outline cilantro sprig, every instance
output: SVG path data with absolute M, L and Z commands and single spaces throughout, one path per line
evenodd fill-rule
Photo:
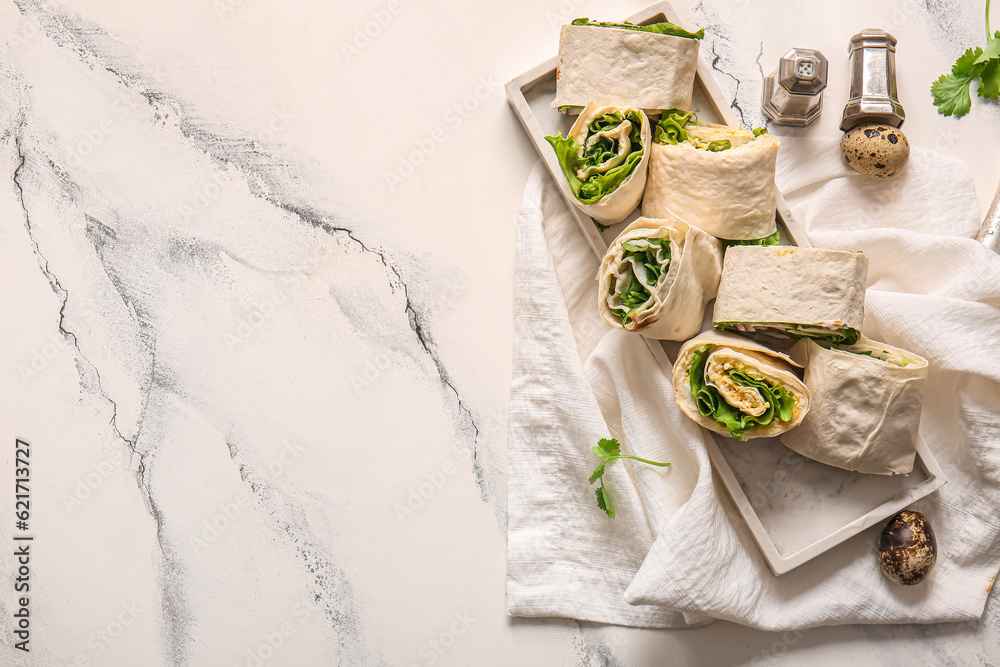
M 961 117 L 967 114 L 971 107 L 970 86 L 973 80 L 979 79 L 977 94 L 981 98 L 994 99 L 1000 98 L 1000 31 L 991 34 L 989 20 L 990 0 L 986 0 L 986 22 L 987 44 L 985 48 L 975 47 L 967 49 L 957 60 L 949 74 L 942 75 L 931 85 L 931 91 L 934 96 L 934 104 L 942 115 Z
M 596 489 L 597 504 L 601 510 L 605 511 L 609 518 L 615 518 L 615 511 L 605 482 L 603 478 L 607 464 L 618 459 L 631 459 L 652 465 L 663 467 L 671 465 L 670 463 L 657 462 L 630 455 L 621 455 L 620 446 L 616 438 L 609 439 L 603 438 L 592 449 L 593 453 L 602 459 L 600 463 L 591 475 L 588 481 L 593 484 L 600 479 L 600 485 Z

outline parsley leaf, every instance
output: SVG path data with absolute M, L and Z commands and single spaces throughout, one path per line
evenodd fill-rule
M 595 489 L 598 507 L 602 510 L 611 518 L 615 518 L 615 510 L 607 487 L 603 479 L 606 465 L 617 459 L 631 459 L 652 465 L 663 467 L 671 465 L 634 456 L 621 454 L 620 445 L 616 439 L 602 438 L 592 449 L 593 453 L 602 459 L 600 463 L 589 478 L 589 482 L 593 484 L 600 479 L 600 486 Z
M 940 113 L 946 116 L 954 115 L 961 117 L 967 114 L 971 107 L 971 97 L 969 89 L 972 80 L 978 77 L 985 65 L 975 63 L 983 51 L 980 47 L 968 49 L 953 65 L 951 74 L 943 75 L 932 84 L 931 91 L 934 96 L 934 105 L 938 107 Z
M 980 74 L 980 85 L 978 91 L 978 95 L 983 98 L 996 99 L 1000 98 L 1000 58 L 996 58 L 986 64 Z M 996 40 L 999 44 L 1000 40 Z
M 993 37 L 988 37 L 987 46 L 977 58 L 976 60 L 976 64 L 982 64 L 986 62 L 1000 57 L 1000 31 L 997 31 Z
M 943 115 L 961 117 L 967 114 L 971 108 L 970 86 L 973 80 L 979 79 L 980 83 L 977 93 L 980 98 L 1000 99 L 1000 30 L 991 35 L 989 23 L 989 14 L 990 0 L 985 2 L 987 42 L 986 48 L 977 47 L 967 49 L 957 60 L 949 74 L 942 75 L 931 85 L 931 91 L 934 97 L 933 103 Z
M 952 74 L 958 77 L 973 77 L 977 76 L 981 68 L 978 66 L 984 64 L 979 62 L 984 50 L 980 47 L 974 47 L 966 50 L 956 61 L 952 68 Z

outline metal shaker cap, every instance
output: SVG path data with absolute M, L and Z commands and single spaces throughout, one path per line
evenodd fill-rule
M 849 44 L 849 51 L 851 63 L 851 84 L 850 97 L 844 111 L 840 129 L 846 131 L 863 122 L 877 122 L 897 127 L 901 126 L 906 116 L 898 98 L 896 79 L 895 48 L 897 41 L 894 36 L 880 29 L 865 29 L 852 37 Z
M 763 100 L 763 112 L 774 122 L 780 125 L 805 126 L 819 116 L 822 108 L 822 90 L 827 86 L 828 61 L 818 50 L 794 48 L 785 53 L 779 61 L 778 68 L 765 78 L 762 94 Z

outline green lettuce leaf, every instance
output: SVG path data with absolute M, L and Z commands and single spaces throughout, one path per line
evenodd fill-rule
M 895 355 L 886 350 L 880 352 L 869 350 L 861 350 L 853 349 L 849 346 L 839 346 L 833 346 L 833 349 L 857 355 L 869 357 L 883 362 L 901 367 L 905 367 L 914 362 L 899 355 Z
M 758 239 L 738 240 L 720 239 L 726 248 L 739 245 L 757 245 L 761 246 L 780 245 L 780 230 L 776 230 L 772 235 Z
M 622 243 L 623 259 L 631 258 L 643 269 L 646 284 L 656 285 L 669 268 L 670 260 L 669 237 L 634 239 Z M 640 309 L 648 302 L 652 295 L 635 274 L 634 264 L 629 276 L 629 281 L 624 290 L 619 293 L 623 306 L 611 309 L 620 317 L 623 328 L 632 318 L 634 313 Z M 611 284 L 609 296 L 615 294 L 616 284 Z M 635 244 L 640 240 L 648 242 L 648 246 Z
M 563 138 L 561 134 L 545 137 L 555 151 L 562 171 L 574 195 L 584 204 L 592 204 L 613 191 L 632 174 L 644 155 L 641 137 L 642 119 L 639 112 L 635 111 L 628 114 L 628 118 L 632 123 L 632 129 L 630 133 L 631 151 L 622 163 L 601 174 L 594 174 L 582 181 L 577 175 L 577 170 L 599 165 L 617 153 L 617 143 L 607 138 L 603 138 L 593 144 L 591 148 L 580 155 L 581 145 L 570 137 Z M 626 119 L 621 112 L 617 111 L 610 114 L 605 114 L 593 120 L 588 127 L 591 134 L 614 128 Z
M 635 25 L 627 22 L 619 23 L 590 21 L 590 18 L 579 18 L 572 21 L 572 25 L 579 26 L 584 25 L 596 27 L 615 28 L 655 33 L 693 39 L 703 39 L 705 30 L 701 29 L 693 33 L 669 22 L 664 22 L 648 25 Z
M 741 334 L 756 333 L 762 333 L 774 336 L 783 336 L 796 340 L 804 338 L 826 341 L 832 344 L 853 345 L 860 339 L 860 331 L 850 328 L 843 328 L 836 331 L 823 332 L 817 331 L 811 331 L 809 325 L 789 323 L 767 322 L 718 322 L 713 325 L 717 329 Z M 746 325 L 754 326 L 754 331 L 744 331 L 739 328 Z
M 727 403 L 715 388 L 704 381 L 704 370 L 707 363 L 708 353 L 714 346 L 709 344 L 695 350 L 689 373 L 689 385 L 698 410 L 702 415 L 711 417 L 728 430 L 733 437 L 741 438 L 744 432 L 758 425 L 765 426 L 771 423 L 776 416 L 781 421 L 789 421 L 794 413 L 795 399 L 781 386 L 754 379 L 739 371 L 730 371 L 730 378 L 740 385 L 757 389 L 770 405 L 760 416 L 756 417 L 743 412 Z
M 698 122 L 695 112 L 686 112 L 676 109 L 671 109 L 663 112 L 654 130 L 653 140 L 658 143 L 675 145 L 680 141 L 687 141 L 688 135 L 686 125 Z
M 827 341 L 833 344 L 850 345 L 857 343 L 860 337 L 860 331 L 850 328 L 844 328 L 836 332 L 832 332 L 828 334 L 813 332 L 797 332 L 792 332 L 786 335 L 793 339 L 808 338 Z

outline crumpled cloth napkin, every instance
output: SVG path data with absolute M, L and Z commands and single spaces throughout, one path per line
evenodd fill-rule
M 516 261 L 514 362 L 509 411 L 507 609 L 513 616 L 557 616 L 642 627 L 679 627 L 723 619 L 770 631 L 854 623 L 928 623 L 979 618 L 1000 565 L 1000 280 L 1000 257 L 973 240 L 980 221 L 970 172 L 964 163 L 927 150 L 914 149 L 906 169 L 892 180 L 869 180 L 842 164 L 838 141 L 785 137 L 779 159 L 777 183 L 813 246 L 866 252 L 870 260 L 865 335 L 919 353 L 931 362 L 920 429 L 946 474 L 949 483 L 913 506 L 929 518 L 939 540 L 937 566 L 920 586 L 902 587 L 881 576 L 874 553 L 881 525 L 876 525 L 779 578 L 774 576 L 711 466 L 698 429 L 675 405 L 668 368 L 661 368 L 641 337 L 608 327 L 596 312 L 595 276 L 599 264 L 540 164 L 532 172 L 521 207 Z M 589 475 L 599 461 L 589 450 L 601 437 L 617 437 L 629 453 L 673 464 L 665 469 L 620 460 L 609 465 L 604 480 L 612 487 L 618 516 L 611 521 L 598 508 Z

